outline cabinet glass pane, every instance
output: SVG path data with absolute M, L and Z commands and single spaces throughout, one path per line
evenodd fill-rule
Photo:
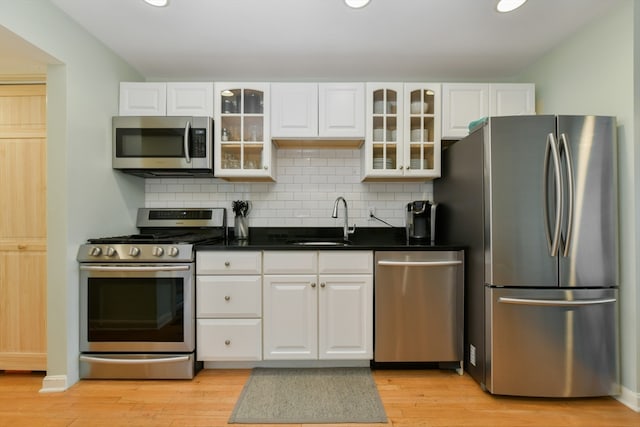
M 391 170 L 396 169 L 397 159 L 397 148 L 395 144 L 386 144 L 374 144 L 373 149 L 373 169 L 382 170 Z
M 393 90 L 387 90 L 386 109 L 386 113 L 389 114 L 393 115 L 397 114 L 397 92 Z
M 228 89 L 221 92 L 221 102 L 220 111 L 224 114 L 236 114 L 240 113 L 241 89 Z
M 243 169 L 263 169 L 263 144 L 245 144 L 244 147 L 244 154 Z
M 240 169 L 241 163 L 241 144 L 223 144 L 221 147 L 222 158 L 221 161 L 221 165 L 223 169 Z
M 384 135 L 385 131 L 384 126 L 384 118 L 383 116 L 373 117 L 373 141 L 378 142 L 384 141 Z
M 377 90 L 373 92 L 373 114 L 384 114 L 384 107 L 385 101 L 384 90 Z
M 394 116 L 387 116 L 386 121 L 386 141 L 392 142 L 396 142 L 397 140 L 397 118 Z
M 410 163 L 409 168 L 412 170 L 429 170 L 434 168 L 434 146 L 430 144 L 410 144 Z
M 423 120 L 423 128 L 422 141 L 427 142 L 433 142 L 434 138 L 434 117 L 424 117 Z
M 241 118 L 238 116 L 222 116 L 220 128 L 221 136 L 221 141 L 240 141 L 241 135 Z
M 428 89 L 424 91 L 423 96 L 424 102 L 425 102 L 427 106 L 425 109 L 425 114 L 428 114 L 433 115 L 434 113 L 435 99 L 434 101 L 435 94 L 433 90 Z
M 246 141 L 263 141 L 263 116 L 250 116 L 244 117 L 243 140 Z
M 264 93 L 261 91 L 246 89 L 244 92 L 244 110 L 243 110 L 245 114 L 264 114 Z
M 423 122 L 422 117 L 411 117 L 410 134 L 410 142 L 424 142 L 424 133 Z

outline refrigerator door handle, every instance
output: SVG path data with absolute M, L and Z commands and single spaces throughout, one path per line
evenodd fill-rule
M 553 133 L 549 133 L 547 137 L 546 149 L 544 158 L 543 175 L 543 206 L 545 222 L 545 231 L 550 256 L 557 256 L 559 249 L 562 216 L 562 201 L 563 197 L 562 188 L 562 177 L 560 171 L 560 157 L 558 147 Z M 555 220 L 553 236 L 551 238 L 551 226 L 549 220 L 549 197 L 548 193 L 549 165 L 549 160 L 553 155 L 554 167 L 555 185 L 556 193 L 555 195 L 556 199 Z
M 609 298 L 590 300 L 549 300 L 531 299 L 519 298 L 499 297 L 498 302 L 509 304 L 529 305 L 546 306 L 556 306 L 569 307 L 593 305 L 616 303 L 616 298 Z
M 575 191 L 574 186 L 574 179 L 573 162 L 569 144 L 566 134 L 562 133 L 559 140 L 560 144 L 561 153 L 564 152 L 566 156 L 566 171 L 567 179 L 568 201 L 568 205 L 567 224 L 563 256 L 568 257 L 570 248 L 572 241 L 572 235 L 574 216 L 574 195 Z

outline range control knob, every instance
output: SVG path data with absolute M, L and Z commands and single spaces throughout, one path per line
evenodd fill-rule
M 155 257 L 160 257 L 164 255 L 164 249 L 161 247 L 156 246 L 156 247 L 153 248 L 152 253 Z
M 132 257 L 136 257 L 140 255 L 140 249 L 137 247 L 131 247 L 129 250 L 129 255 Z
M 117 254 L 115 248 L 111 247 L 108 247 L 106 253 L 106 254 L 108 257 L 112 257 Z
M 179 252 L 179 249 L 176 247 L 171 247 L 169 250 L 169 256 L 174 257 L 178 256 Z
M 96 257 L 101 255 L 102 254 L 102 250 L 100 247 L 96 246 L 94 247 L 92 247 L 89 252 L 90 255 Z

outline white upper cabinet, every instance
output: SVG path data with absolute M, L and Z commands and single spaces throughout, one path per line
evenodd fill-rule
M 269 118 L 270 100 L 270 85 L 266 83 L 216 83 L 214 87 L 214 100 L 216 107 L 214 118 L 215 125 L 214 140 L 214 176 L 230 180 L 258 180 L 273 181 L 275 172 L 273 165 L 272 146 L 270 139 L 270 122 Z
M 272 133 L 272 138 L 283 137 L 288 137 L 296 138 L 309 137 L 314 138 L 318 136 L 318 88 L 316 83 L 274 83 L 271 85 L 272 101 L 272 109 L 271 113 Z
M 365 87 L 364 83 L 321 83 L 318 88 L 319 92 L 319 128 L 318 132 L 320 137 L 341 138 L 364 138 L 365 132 Z
M 275 83 L 271 84 L 272 108 L 271 115 L 272 135 L 273 140 L 314 139 L 363 139 L 365 132 L 365 106 L 364 83 Z M 279 145 L 287 145 L 285 141 Z
M 402 179 L 425 180 L 440 177 L 440 84 L 434 83 L 366 83 L 366 135 L 363 149 L 362 162 L 363 180 L 384 180 Z
M 496 116 L 525 115 L 535 114 L 535 84 L 493 84 L 489 86 L 489 116 Z
M 186 83 L 172 82 L 167 84 L 167 116 L 206 116 L 213 117 L 214 113 L 213 100 L 213 83 L 185 82 Z
M 166 83 L 128 82 L 120 82 L 119 116 L 166 116 Z
M 160 82 L 120 82 L 119 116 L 204 116 L 213 117 L 213 82 L 172 82 L 168 83 Z
M 444 138 L 449 137 L 461 138 L 468 134 L 468 126 L 470 122 L 489 115 L 489 84 L 459 84 L 443 84 L 442 87 L 443 98 L 442 103 L 442 132 Z
M 443 98 L 442 103 L 442 138 L 449 138 L 458 139 L 468 135 L 468 128 L 470 123 L 483 117 L 516 115 L 535 114 L 535 84 L 494 84 L 472 83 L 452 83 L 442 85 Z

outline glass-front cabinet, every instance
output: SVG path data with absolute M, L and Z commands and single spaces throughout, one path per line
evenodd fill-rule
M 440 84 L 367 83 L 367 113 L 366 122 L 367 126 L 363 160 L 363 180 L 393 178 L 420 178 L 431 179 L 440 177 Z
M 228 179 L 257 179 L 274 180 L 272 149 L 269 127 L 269 84 L 261 83 L 215 83 L 215 101 L 216 105 L 215 122 L 215 176 Z

